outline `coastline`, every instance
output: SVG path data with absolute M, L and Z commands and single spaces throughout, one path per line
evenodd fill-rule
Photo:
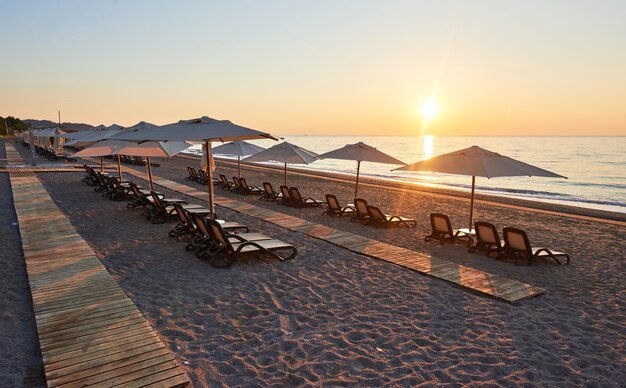
M 626 213 L 622 213 L 560 204 L 508 197 L 490 194 L 475 193 L 475 203 L 494 206 L 559 215 L 594 221 L 626 226 Z M 436 197 L 450 198 L 470 202 L 469 193 L 460 190 L 430 187 L 416 183 L 390 180 L 363 176 L 359 176 L 359 186 L 384 187 L 397 191 L 406 191 L 432 195 Z M 316 171 L 295 167 L 291 165 L 288 168 L 288 175 L 308 176 L 326 179 L 330 181 L 354 184 L 355 175 L 338 172 Z M 278 166 L 260 165 L 242 161 L 240 167 L 260 171 L 283 172 L 283 168 Z M 215 157 L 215 161 L 236 168 L 237 162 L 227 158 Z M 193 160 L 199 164 L 200 156 L 185 154 L 178 154 L 174 158 Z
M 423 241 L 430 229 L 428 214 L 432 210 L 449 214 L 454 226 L 466 222 L 468 213 L 467 198 L 391 188 L 373 183 L 360 189 L 360 195 L 381 208 L 416 218 L 417 227 L 380 229 L 321 214 L 321 209 L 295 209 L 221 190 L 216 194 L 335 228 L 546 289 L 547 293 L 512 305 L 459 289 L 448 283 L 381 260 L 366 257 L 296 231 L 289 230 L 247 213 L 217 206 L 219 217 L 249 226 L 251 230 L 298 246 L 298 257 L 284 262 L 257 255 L 242 257 L 228 270 L 217 270 L 166 235 L 175 222 L 155 226 L 120 202 L 110 201 L 79 181 L 84 172 L 42 173 L 36 175 L 57 204 L 189 374 L 195 386 L 304 385 L 414 386 L 419 384 L 580 385 L 613 386 L 624 380 L 623 356 L 615 341 L 623 333 L 624 312 L 621 308 L 623 257 L 626 247 L 622 226 L 556 214 L 477 203 L 478 217 L 527 230 L 533 242 L 572 254 L 570 266 L 542 260 L 530 266 L 468 253 L 466 244 L 442 245 Z M 304 195 L 318 198 L 325 192 L 335 193 L 343 204 L 353 195 L 354 182 L 344 177 L 334 180 L 289 170 L 289 185 L 300 187 Z M 187 181 L 185 166 L 199 167 L 198 159 L 155 159 L 161 166 L 152 170 L 157 179 L 166 179 L 204 191 L 208 187 Z M 242 167 L 249 184 L 282 182 L 282 170 Z M 155 189 L 169 197 L 207 206 L 203 201 L 157 185 Z M 32 311 L 22 284 L 18 292 L 25 298 L 7 305 L 12 311 L 21 308 Z M 230 176 L 236 174 L 236 166 L 217 160 L 217 172 Z M 19 248 L 10 246 L 5 259 L 23 263 Z M 21 381 L 26 373 L 13 369 L 4 371 L 11 381 Z M 38 337 L 33 328 L 15 346 Z M 123 168 L 145 172 L 145 167 L 127 166 Z M 146 188 L 144 179 L 133 177 L 137 184 Z M 23 320 L 34 326 L 34 315 Z M 32 348 L 30 357 L 41 357 Z

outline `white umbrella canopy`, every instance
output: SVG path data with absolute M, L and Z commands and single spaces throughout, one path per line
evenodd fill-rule
M 262 132 L 235 124 L 227 120 L 218 120 L 205 116 L 200 118 L 188 120 L 181 120 L 179 122 L 141 131 L 124 133 L 116 137 L 117 139 L 126 140 L 142 141 L 146 140 L 165 141 L 184 141 L 201 142 L 205 143 L 208 154 L 207 160 L 212 160 L 211 142 L 216 141 L 224 142 L 238 140 L 264 139 L 267 138 L 277 140 L 268 133 Z M 210 217 L 215 218 L 213 202 L 213 185 L 210 183 L 213 179 L 213 172 L 211 168 L 206 168 L 209 179 L 208 189 L 209 195 L 209 201 Z
M 357 198 L 360 169 L 360 165 L 362 161 L 373 162 L 387 164 L 393 164 L 404 165 L 407 164 L 393 157 L 378 150 L 374 147 L 368 145 L 362 142 L 360 142 L 353 144 L 349 144 L 341 148 L 327 152 L 318 156 L 317 159 L 336 159 L 357 161 L 357 168 L 354 197 Z
M 90 134 L 94 132 L 91 130 L 85 130 L 83 131 L 69 132 L 65 132 L 54 135 L 54 137 L 60 138 L 71 139 L 71 140 L 79 138 Z
M 50 128 L 38 129 L 33 131 L 33 135 L 35 136 L 42 137 L 52 137 L 56 135 L 57 130 L 60 130 L 56 127 L 52 127 Z
M 191 143 L 173 141 L 171 142 L 162 142 L 150 141 L 142 143 L 138 143 L 129 141 L 113 140 L 103 140 L 76 153 L 72 156 L 81 157 L 90 157 L 112 155 L 126 155 L 152 157 L 170 157 L 190 147 Z
M 265 148 L 243 141 L 233 141 L 213 148 L 213 154 L 226 154 L 231 155 L 246 156 L 253 155 L 261 151 L 265 150 Z
M 190 147 L 190 143 L 174 141 L 170 142 L 161 142 L 151 141 L 140 143 L 116 140 L 103 140 L 74 154 L 73 157 L 91 157 L 111 155 L 118 155 L 118 170 L 121 178 L 121 167 L 119 159 L 119 155 L 145 156 L 147 158 L 146 163 L 148 171 L 150 187 L 153 191 L 152 173 L 151 172 L 150 157 L 170 157 Z
M 66 143 L 67 146 L 87 146 L 99 141 L 110 138 L 124 131 L 121 129 L 106 129 L 104 130 L 90 131 L 90 133 L 80 137 L 74 139 Z
M 212 152 L 214 154 L 237 155 L 238 177 L 241 177 L 240 168 L 240 160 L 241 156 L 246 156 L 253 155 L 266 149 L 265 148 L 243 141 L 233 141 L 214 148 Z
M 169 124 L 143 131 L 131 132 L 127 132 L 115 137 L 121 140 L 133 140 L 180 141 L 189 141 L 204 142 L 208 140 L 212 142 L 217 141 L 224 142 L 238 140 L 245 140 L 269 138 L 276 140 L 270 134 L 259 131 L 238 125 L 226 120 L 219 120 L 204 116 L 200 118 L 189 120 L 182 120 L 176 123 Z
M 567 179 L 566 177 L 485 149 L 478 146 L 473 146 L 464 149 L 437 156 L 430 159 L 404 166 L 393 170 L 435 172 L 459 175 L 472 176 L 472 184 L 469 229 L 472 229 L 474 197 L 475 189 L 475 176 L 490 178 L 498 177 L 527 176 L 535 176 L 561 178 Z
M 287 185 L 287 164 L 308 164 L 314 162 L 316 159 L 317 154 L 298 146 L 287 142 L 283 142 L 251 156 L 243 160 L 253 162 L 275 161 L 284 163 L 284 184 Z
M 160 127 L 158 125 L 143 121 L 141 121 L 134 125 L 124 128 L 115 134 L 109 137 L 110 140 L 129 140 L 127 139 L 118 138 L 118 136 L 129 133 L 133 133 L 156 128 Z M 138 140 L 143 140 L 142 138 Z

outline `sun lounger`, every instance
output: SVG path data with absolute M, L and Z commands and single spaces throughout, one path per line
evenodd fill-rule
M 248 195 L 252 195 L 256 194 L 257 195 L 262 193 L 263 191 L 264 190 L 256 186 L 249 186 L 245 178 L 240 178 L 236 181 L 238 181 L 240 194 Z
M 278 204 L 284 205 L 289 207 L 293 206 L 293 203 L 290 192 L 289 187 L 281 184 L 280 189 L 281 193 L 281 197 L 275 202 Z
M 199 176 L 196 170 L 192 167 L 189 166 L 187 167 L 188 175 L 185 179 L 194 182 L 198 182 L 199 180 Z
M 403 225 L 413 229 L 416 225 L 416 220 L 411 218 L 404 217 L 395 215 L 389 215 L 385 214 L 377 207 L 368 205 L 367 210 L 369 217 L 368 224 L 378 227 L 382 227 L 386 228 L 390 226 L 399 225 Z
M 168 217 L 169 216 L 174 214 L 175 212 L 174 204 L 177 203 L 185 209 L 203 207 L 200 205 L 194 205 L 196 204 L 189 205 L 187 201 L 179 199 L 173 198 L 162 198 L 157 195 L 158 194 L 151 190 L 151 197 L 155 206 L 154 211 L 147 215 L 153 224 L 161 223 L 165 223 Z
M 230 267 L 238 255 L 246 253 L 264 253 L 280 260 L 288 260 L 294 258 L 297 254 L 297 247 L 279 240 L 273 239 L 251 241 L 231 242 L 228 236 L 218 222 L 214 220 L 207 220 L 208 226 L 208 231 L 212 237 L 215 249 L 211 253 L 212 258 L 211 263 L 215 268 L 226 268 Z M 288 255 L 283 257 L 276 252 L 287 251 Z
M 205 170 L 201 169 L 199 169 L 198 172 L 199 179 L 198 181 L 199 183 L 204 185 L 208 185 L 209 178 Z
M 342 207 L 339 203 L 336 196 L 331 194 L 326 194 L 326 201 L 328 206 L 326 210 L 321 214 L 323 215 L 336 216 L 340 217 L 345 215 L 349 215 L 353 216 L 355 213 L 355 208 L 351 206 Z
M 367 200 L 360 198 L 355 198 L 354 205 L 355 211 L 353 217 L 349 220 L 352 222 L 357 221 L 366 224 L 369 220 L 369 214 L 367 210 Z
M 467 250 L 472 253 L 478 250 L 487 252 L 487 256 L 491 256 L 494 252 L 498 256 L 502 251 L 502 244 L 497 229 L 492 223 L 478 221 L 474 223 L 475 238 L 476 242 Z
M 292 206 L 301 208 L 304 207 L 321 207 L 326 201 L 316 200 L 309 197 L 305 198 L 301 195 L 297 187 L 291 187 L 289 190 L 292 202 Z
M 152 212 L 156 210 L 155 207 L 154 200 L 152 199 L 152 195 L 150 191 L 142 189 L 132 182 L 128 182 L 130 187 L 133 195 L 133 200 L 127 205 L 127 209 L 135 209 L 139 207 L 143 208 L 143 215 L 146 216 Z M 155 193 L 162 198 L 163 195 Z
M 196 231 L 196 227 L 193 218 L 194 215 L 205 218 L 210 214 L 210 209 L 201 206 L 195 207 L 184 207 L 177 203 L 172 206 L 174 206 L 179 222 L 168 233 L 169 237 L 176 238 L 177 241 L 181 241 L 187 237 L 194 237 Z M 232 222 L 225 222 L 221 225 L 230 233 L 239 230 L 243 230 L 248 231 L 248 228 L 244 225 Z
M 94 186 L 94 191 L 97 192 L 101 192 L 107 187 L 108 183 L 109 182 L 105 180 L 104 175 L 105 177 L 107 173 L 95 172 L 96 181 L 95 182 L 92 186 Z
M 193 230 L 191 233 L 191 238 L 185 249 L 189 251 L 197 251 L 204 246 L 207 238 L 209 237 L 206 231 L 203 233 L 196 225 L 201 221 L 194 218 L 198 217 L 203 219 L 207 219 L 210 213 L 209 209 L 186 209 L 183 213 Z M 218 220 L 224 229 L 229 233 L 249 233 L 249 227 L 239 223 L 230 221 Z
M 469 235 L 458 229 L 453 229 L 450 220 L 448 216 L 440 213 L 430 213 L 430 219 L 432 230 L 431 234 L 425 237 L 424 241 L 429 241 L 432 239 L 437 239 L 443 246 L 444 242 L 454 243 L 460 239 L 465 238 L 470 239 Z
M 83 168 L 85 169 L 86 173 L 86 175 L 80 180 L 86 183 L 87 185 L 92 186 L 96 185 L 98 180 L 97 175 L 94 169 L 89 166 L 85 164 L 83 164 Z
M 198 258 L 205 258 L 212 259 L 215 253 L 219 248 L 210 230 L 210 221 L 218 223 L 231 243 L 237 243 L 249 241 L 271 240 L 271 237 L 266 236 L 259 233 L 251 233 L 247 232 L 238 233 L 234 233 L 225 228 L 227 222 L 220 220 L 210 220 L 202 214 L 196 213 L 192 213 L 193 223 L 197 231 L 195 246 L 195 253 Z
M 218 187 L 223 190 L 227 190 L 231 191 L 234 187 L 235 189 L 235 185 L 229 182 L 225 175 L 221 174 L 219 175 L 220 181 L 220 183 Z
M 235 176 L 232 179 L 233 183 L 233 187 L 231 189 L 232 192 L 239 194 L 244 194 L 243 191 L 245 189 L 243 189 L 239 178 Z
M 517 266 L 519 258 L 528 260 L 528 265 L 531 265 L 533 259 L 550 257 L 559 264 L 569 264 L 570 258 L 568 254 L 561 252 L 555 251 L 542 247 L 533 247 L 530 242 L 528 237 L 525 231 L 517 228 L 509 227 L 505 227 L 503 230 L 504 240 L 505 242 L 502 255 L 505 257 L 510 256 L 514 257 Z M 559 257 L 566 259 L 564 263 L 559 260 Z
M 116 201 L 121 201 L 127 199 L 132 196 L 132 190 L 128 182 L 122 184 L 116 177 L 111 177 L 107 179 L 109 179 L 112 185 L 112 189 L 109 194 L 109 198 Z
M 97 187 L 95 191 L 99 191 L 103 197 L 107 197 L 116 200 L 120 200 L 124 198 L 130 188 L 127 183 L 122 184 L 114 177 L 109 176 L 105 174 L 100 174 L 101 184 Z
M 272 201 L 276 201 L 282 194 L 274 191 L 272 186 L 271 183 L 267 182 L 263 182 L 263 187 L 264 191 L 260 198 L 261 200 Z

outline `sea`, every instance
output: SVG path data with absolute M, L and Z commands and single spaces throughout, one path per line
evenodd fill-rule
M 427 135 L 416 137 L 382 136 L 285 136 L 284 140 L 319 154 L 357 142 L 364 142 L 408 164 L 475 145 L 562 175 L 568 178 L 520 177 L 476 178 L 476 192 L 493 195 L 574 206 L 622 213 L 626 213 L 626 137 L 440 137 Z M 399 166 L 367 162 L 362 162 L 360 172 L 362 176 L 408 182 L 428 186 L 469 192 L 471 188 L 471 177 L 458 175 L 422 172 L 391 171 Z M 350 174 L 356 174 L 356 162 L 343 160 L 323 159 L 308 165 L 296 165 L 292 167 Z M 271 140 L 255 140 L 249 142 L 267 148 L 278 143 Z M 201 153 L 200 145 L 189 148 L 189 153 Z M 215 155 L 228 158 L 234 156 L 224 155 Z M 214 147 L 222 143 L 214 143 Z

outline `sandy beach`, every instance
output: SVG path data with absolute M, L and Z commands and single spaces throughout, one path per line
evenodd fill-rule
M 246 224 L 253 230 L 297 245 L 300 254 L 293 260 L 284 262 L 252 257 L 238 261 L 229 270 L 219 270 L 184 250 L 184 245 L 166 236 L 174 222 L 155 226 L 121 203 L 104 199 L 81 181 L 82 173 L 37 173 L 53 199 L 187 371 L 195 386 L 257 386 L 346 385 L 366 386 L 465 385 L 622 386 L 626 378 L 625 358 L 626 318 L 623 304 L 626 243 L 623 215 L 573 209 L 544 204 L 538 209 L 524 208 L 529 204 L 484 196 L 476 206 L 475 219 L 493 222 L 499 227 L 516 226 L 527 230 L 532 243 L 571 253 L 573 263 L 563 267 L 547 261 L 529 267 L 468 253 L 464 244 L 442 246 L 422 241 L 430 229 L 428 214 L 435 211 L 449 214 L 455 227 L 466 227 L 469 205 L 468 199 L 436 190 L 395 190 L 369 179 L 360 189 L 360 196 L 387 212 L 416 218 L 416 229 L 397 228 L 382 230 L 321 215 L 321 209 L 294 209 L 220 190 L 216 193 L 407 248 L 548 289 L 546 294 L 512 305 L 464 291 L 452 285 L 382 261 L 373 259 L 241 213 L 218 207 L 218 217 Z M 0 282 L 2 322 L 0 333 L 0 386 L 44 386 L 32 308 L 10 193 L 7 174 L 0 174 L 2 201 L 3 250 Z M 335 194 L 343 204 L 351 201 L 354 185 L 348 181 L 291 173 L 288 185 L 299 187 L 303 195 L 322 199 L 325 193 Z M 179 158 L 154 160 L 162 165 L 152 171 L 158 176 L 200 188 L 204 187 L 185 180 L 187 165 L 197 167 L 197 159 Z M 277 188 L 283 180 L 281 171 L 243 167 L 242 174 L 251 185 L 269 181 Z M 217 172 L 231 177 L 237 172 L 231 163 L 218 162 Z M 159 187 L 167 197 L 186 197 Z M 132 179 L 146 188 L 148 182 Z M 606 217 L 607 223 L 589 217 Z M 188 196 L 189 203 L 202 203 Z

